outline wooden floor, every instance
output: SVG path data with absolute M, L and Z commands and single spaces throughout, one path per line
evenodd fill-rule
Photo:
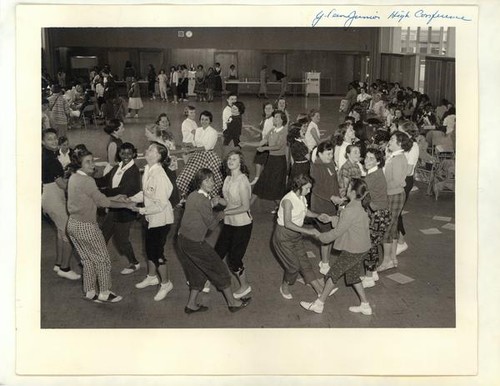
M 376 286 L 366 291 L 374 312 L 371 317 L 350 313 L 348 307 L 359 303 L 353 289 L 339 282 L 339 291 L 326 302 L 324 313 L 319 315 L 305 311 L 299 305 L 300 300 L 314 300 L 314 290 L 299 283 L 292 287 L 293 300 L 284 300 L 279 293 L 282 271 L 269 246 L 275 218 L 271 213 L 272 202 L 258 200 L 252 210 L 254 221 L 252 237 L 244 260 L 252 287 L 252 302 L 248 308 L 233 315 L 227 309 L 221 293 L 214 290 L 203 298 L 203 303 L 211 309 L 202 315 L 187 315 L 182 312 L 188 296 L 188 288 L 173 246 L 174 231 L 169 234 L 165 250 L 175 289 L 161 302 L 152 301 L 157 288 L 137 289 L 133 286 L 145 276 L 145 268 L 129 276 L 123 276 L 119 273 L 126 264 L 125 258 L 118 256 L 111 242 L 113 291 L 125 297 L 123 301 L 114 305 L 90 303 L 82 300 L 82 282 L 72 282 L 58 277 L 52 270 L 55 254 L 55 231 L 44 219 L 42 225 L 41 282 L 41 328 L 279 328 L 322 328 L 327 327 L 340 328 L 455 327 L 455 232 L 441 227 L 447 223 L 432 218 L 436 216 L 449 216 L 453 224 L 455 220 L 455 204 L 453 194 L 443 194 L 438 201 L 425 194 L 425 187 L 417 182 L 418 191 L 411 193 L 404 218 L 409 249 L 400 255 L 398 269 L 382 272 Z M 153 122 L 159 113 L 166 112 L 171 120 L 174 136 L 180 140 L 180 128 L 186 103 L 176 105 L 144 100 L 145 106 L 138 119 L 130 119 L 125 122 L 126 131 L 123 139 L 134 143 L 141 153 L 147 144 L 143 126 Z M 288 101 L 291 118 L 311 108 L 319 108 L 321 112 L 320 128 L 326 137 L 337 127 L 340 98 L 332 97 L 313 98 L 293 97 Z M 70 145 L 85 143 L 97 158 L 104 158 L 107 136 L 101 128 L 69 130 Z M 252 96 L 241 96 L 247 110 L 243 118 L 244 124 L 259 125 L 262 101 Z M 214 114 L 214 127 L 220 131 L 223 100 L 210 103 L 192 103 L 198 111 L 209 110 Z M 144 256 L 140 221 L 136 221 L 132 227 L 131 238 L 140 262 Z M 305 246 L 316 255 L 312 260 L 318 276 L 319 246 L 309 239 Z M 400 284 L 388 277 L 397 272 L 413 279 L 410 283 Z M 426 235 L 419 230 L 438 227 L 442 234 Z M 251 167 L 253 156 L 251 151 L 244 151 L 247 162 Z M 210 241 L 215 243 L 219 230 L 210 234 Z M 176 223 L 182 213 L 176 209 Z

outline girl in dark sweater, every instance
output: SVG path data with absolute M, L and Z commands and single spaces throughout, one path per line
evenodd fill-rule
M 222 292 L 227 302 L 230 312 L 237 312 L 248 305 L 251 298 L 235 299 L 231 289 L 231 277 L 228 269 L 217 253 L 205 240 L 207 231 L 215 229 L 224 217 L 224 212 L 212 212 L 212 206 L 218 202 L 217 197 L 211 200 L 209 196 L 215 185 L 213 173 L 209 169 L 201 168 L 194 177 L 194 184 L 195 190 L 188 196 L 179 231 L 177 244 L 178 250 L 178 257 L 186 276 L 190 290 L 189 298 L 184 312 L 189 314 L 208 310 L 208 307 L 199 304 L 197 297 L 203 289 L 207 279 Z

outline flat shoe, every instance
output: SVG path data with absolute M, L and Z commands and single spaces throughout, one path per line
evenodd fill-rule
M 106 299 L 105 299 L 100 296 L 98 296 L 98 300 L 101 302 L 110 303 L 116 303 L 122 300 L 123 298 L 111 292 Z
M 281 285 L 280 287 L 280 292 L 283 298 L 287 299 L 288 300 L 294 299 L 292 298 L 294 297 L 290 294 L 285 294 L 283 291 Z
M 391 262 L 386 265 L 382 265 L 377 268 L 377 272 L 381 272 L 391 269 L 398 267 L 392 262 Z
M 239 306 L 228 306 L 229 311 L 233 313 L 237 312 L 248 306 L 251 300 L 251 298 L 241 298 L 242 304 Z
M 240 299 L 244 297 L 249 294 L 252 290 L 251 286 L 249 286 L 244 292 L 240 293 L 233 293 L 233 297 L 236 299 Z
M 90 297 L 84 296 L 84 299 L 88 301 L 91 301 L 97 303 L 103 303 L 98 299 L 98 295 L 96 293 L 92 298 Z
M 187 306 L 184 308 L 184 312 L 187 314 L 192 314 L 194 313 L 207 311 L 209 308 L 205 306 L 201 305 L 199 305 L 199 308 L 195 310 L 188 307 Z

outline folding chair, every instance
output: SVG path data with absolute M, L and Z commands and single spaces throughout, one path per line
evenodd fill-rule
M 96 109 L 96 108 L 95 104 L 91 104 L 84 107 L 80 116 L 80 117 L 83 123 L 85 129 L 87 129 L 87 124 L 86 120 L 89 119 L 93 120 L 95 128 L 97 128 L 97 124 L 96 120 L 97 118 L 95 113 Z

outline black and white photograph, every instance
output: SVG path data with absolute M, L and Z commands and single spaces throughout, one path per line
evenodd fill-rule
M 478 277 L 477 197 L 479 124 L 477 50 L 477 7 L 308 5 L 232 6 L 199 5 L 131 6 L 39 5 L 17 6 L 17 153 L 16 372 L 21 375 L 468 375 L 477 373 Z M 21 137 L 22 127 L 30 127 L 30 135 Z M 40 125 L 40 145 L 34 131 Z M 26 157 L 18 151 L 26 146 Z
M 42 173 L 41 328 L 402 328 L 455 327 L 455 181 L 456 125 L 455 27 L 357 27 L 343 28 L 50 28 L 42 29 Z

